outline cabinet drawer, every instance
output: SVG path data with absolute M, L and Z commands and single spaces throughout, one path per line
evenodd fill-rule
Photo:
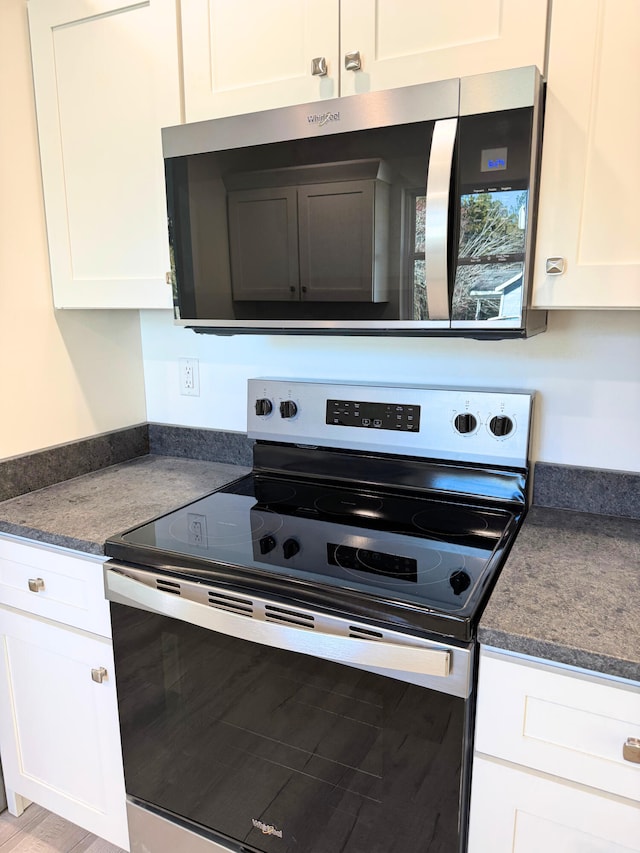
M 27 544 L 2 537 L 0 541 L 0 603 L 52 620 L 107 637 L 111 636 L 108 601 L 104 598 L 103 569 L 104 558 L 89 555 L 78 556 L 64 549 L 36 544 Z M 36 591 L 30 590 L 30 580 L 32 586 L 41 587 Z
M 635 800 L 640 802 L 640 765 L 623 759 L 623 745 L 628 737 L 640 738 L 640 685 L 634 682 L 616 682 L 524 661 L 499 657 L 483 651 L 481 656 L 475 746 L 478 751 Z

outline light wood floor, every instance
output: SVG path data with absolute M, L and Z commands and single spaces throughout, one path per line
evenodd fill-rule
M 0 853 L 65 853 L 122 853 L 121 849 L 89 833 L 35 804 L 31 804 L 18 819 L 6 811 L 0 814 Z

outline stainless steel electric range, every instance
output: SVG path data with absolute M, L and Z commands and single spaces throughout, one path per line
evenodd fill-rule
M 475 696 L 477 623 L 526 512 L 532 394 L 523 392 L 256 379 L 248 387 L 248 433 L 255 439 L 253 472 L 206 496 L 107 542 L 106 588 L 111 607 L 116 674 L 132 853 L 240 853 L 454 853 L 465 850 Z

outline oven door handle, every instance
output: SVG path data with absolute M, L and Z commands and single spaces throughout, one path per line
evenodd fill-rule
M 451 674 L 452 649 L 411 636 L 416 645 L 397 644 L 375 639 L 371 640 L 322 632 L 312 628 L 293 626 L 224 610 L 155 588 L 155 574 L 133 570 L 139 576 L 148 576 L 154 587 L 124 573 L 128 570 L 113 565 L 105 571 L 105 589 L 108 600 L 183 621 L 216 632 L 262 645 L 296 652 L 337 662 L 398 672 L 446 678 Z M 333 620 L 342 621 L 348 626 L 348 620 Z M 202 584 L 193 585 L 202 588 Z

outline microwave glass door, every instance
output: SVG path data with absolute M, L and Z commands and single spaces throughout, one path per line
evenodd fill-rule
M 170 240 L 178 287 L 179 316 L 184 320 L 221 321 L 221 326 L 281 322 L 285 324 L 390 324 L 432 321 L 425 277 L 425 201 L 428 166 L 436 121 L 428 121 L 168 158 L 166 162 Z M 443 262 L 446 268 L 446 217 Z

